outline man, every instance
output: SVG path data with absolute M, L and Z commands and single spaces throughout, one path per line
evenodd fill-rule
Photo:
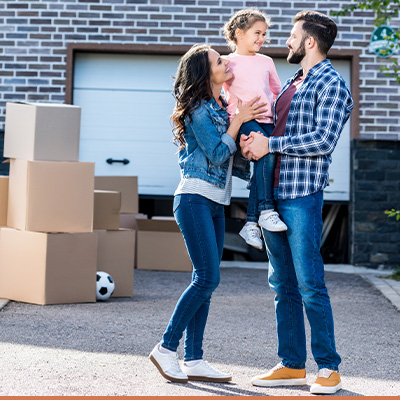
M 287 59 L 289 63 L 300 63 L 301 67 L 292 78 L 287 81 L 276 101 L 274 108 L 275 128 L 273 137 L 267 138 L 253 131 L 249 137 L 241 137 L 242 152 L 246 157 L 256 160 L 270 152 L 278 154 L 275 178 L 275 195 L 276 209 L 288 228 L 287 232 L 263 232 L 269 258 L 269 285 L 276 293 L 275 300 L 278 340 L 278 355 L 283 361 L 267 373 L 253 378 L 252 385 L 260 386 L 306 385 L 306 341 L 303 311 L 303 303 L 311 329 L 311 346 L 313 355 L 319 369 L 318 377 L 309 390 L 316 394 L 333 394 L 342 387 L 338 369 L 341 359 L 336 351 L 332 310 L 324 279 L 324 266 L 320 251 L 322 224 L 323 189 L 329 184 L 328 171 L 332 153 L 353 107 L 351 95 L 344 81 L 327 58 L 327 54 L 335 39 L 337 32 L 336 23 L 324 14 L 313 11 L 302 11 L 295 16 L 293 28 L 286 44 L 290 51 Z

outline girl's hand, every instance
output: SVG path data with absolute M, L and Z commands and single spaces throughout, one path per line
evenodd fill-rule
M 264 107 L 267 103 L 257 103 L 261 96 L 257 96 L 245 105 L 243 105 L 241 100 L 238 98 L 237 109 L 237 113 L 235 117 L 240 119 L 241 123 L 243 123 L 251 120 L 264 118 L 267 117 L 263 114 L 268 110 Z

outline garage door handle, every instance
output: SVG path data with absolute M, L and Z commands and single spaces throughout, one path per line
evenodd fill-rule
M 120 160 L 109 158 L 105 161 L 110 164 L 117 163 L 121 163 L 125 165 L 129 163 L 130 161 L 127 159 Z

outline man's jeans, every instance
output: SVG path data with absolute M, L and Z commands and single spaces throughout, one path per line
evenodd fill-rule
M 182 232 L 193 267 L 192 282 L 181 296 L 176 306 L 168 326 L 163 336 L 162 346 L 175 352 L 186 328 L 184 361 L 202 359 L 203 354 L 202 345 L 204 332 L 208 315 L 211 297 L 220 280 L 220 263 L 222 258 L 225 230 L 224 206 L 196 194 L 182 194 L 174 197 L 174 212 L 175 218 Z
M 341 359 L 335 347 L 333 316 L 330 301 L 324 279 L 324 266 L 320 251 L 320 245 L 323 221 L 322 221 L 323 191 L 308 196 L 291 200 L 282 200 L 276 199 L 277 192 L 275 190 L 276 210 L 289 229 L 285 232 L 269 232 L 263 228 L 263 233 L 270 262 L 269 269 L 269 282 L 271 289 L 276 292 L 275 303 L 278 338 L 278 355 L 282 360 L 282 364 L 290 368 L 300 369 L 305 368 L 306 358 L 306 341 L 303 310 L 303 303 L 311 329 L 311 347 L 314 358 L 319 368 L 328 368 L 337 371 Z
M 276 154 L 269 153 L 258 160 L 253 162 L 253 174 L 250 183 L 250 191 L 248 205 L 246 222 L 258 222 L 258 217 L 261 211 L 274 209 L 273 197 L 274 171 L 276 160 Z M 259 131 L 266 137 L 270 137 L 274 128 L 274 124 L 259 123 L 255 120 L 251 120 L 241 125 L 239 138 L 241 134 L 248 136 L 251 131 Z

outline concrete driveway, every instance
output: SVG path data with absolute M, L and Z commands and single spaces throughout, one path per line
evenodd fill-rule
M 273 294 L 267 287 L 267 271 L 263 269 L 222 268 L 221 283 L 213 297 L 205 338 L 205 359 L 217 367 L 234 375 L 231 384 L 200 383 L 176 384 L 166 382 L 148 359 L 148 354 L 161 337 L 178 298 L 190 280 L 191 273 L 179 272 L 135 271 L 134 297 L 130 299 L 115 299 L 102 303 L 44 306 L 10 302 L 0 312 L 0 343 L 1 365 L 0 395 L 110 395 L 153 396 L 285 396 L 310 395 L 309 386 L 286 388 L 258 388 L 250 384 L 251 377 L 272 367 L 279 361 L 276 355 L 276 339 Z M 379 396 L 400 394 L 400 313 L 375 287 L 358 275 L 327 272 L 326 279 L 335 316 L 337 348 L 343 359 L 341 370 L 344 389 L 336 395 L 354 396 L 358 395 Z M 310 352 L 307 367 L 309 385 L 315 378 L 317 369 Z

